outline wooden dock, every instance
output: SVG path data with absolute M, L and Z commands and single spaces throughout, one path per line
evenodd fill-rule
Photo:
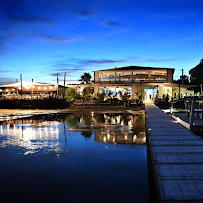
M 145 103 L 148 136 L 149 144 L 154 171 L 157 187 L 158 194 L 160 202 L 168 203 L 177 202 L 185 203 L 192 202 L 203 202 L 203 140 L 199 137 L 191 132 L 176 121 L 157 107 L 152 103 Z
M 172 116 L 172 118 L 176 120 L 179 123 L 185 127 L 189 130 L 190 130 L 190 122 L 191 122 L 189 117 L 185 115 L 187 114 L 185 113 L 173 113 Z M 194 125 L 193 130 L 195 130 L 195 127 L 201 127 L 203 130 L 203 119 L 200 118 L 196 115 L 194 115 L 193 125 L 193 127 Z

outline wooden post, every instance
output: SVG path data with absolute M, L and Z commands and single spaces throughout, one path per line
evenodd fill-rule
M 58 97 L 58 72 L 57 74 L 57 99 Z
M 65 84 L 66 76 L 66 72 L 64 75 L 64 97 L 65 95 Z
M 21 86 L 21 100 L 22 98 L 22 74 L 20 74 Z
M 170 113 L 172 116 L 173 110 L 173 98 L 172 96 L 171 103 Z
M 33 96 L 33 78 L 32 80 L 32 91 L 31 100 Z
M 180 98 L 180 81 L 179 83 L 179 100 Z
M 183 77 L 183 68 L 182 71 L 182 86 L 184 84 Z
M 193 126 L 194 118 L 195 104 L 195 98 L 193 98 L 192 101 L 191 106 L 190 119 L 190 131 L 193 131 Z
M 17 85 L 16 93 L 17 95 L 17 100 L 18 98 L 18 84 Z M 18 83 L 18 78 L 17 80 L 16 78 L 16 83 Z

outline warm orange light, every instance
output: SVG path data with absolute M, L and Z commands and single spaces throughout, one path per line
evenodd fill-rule
M 50 89 L 52 89 L 52 86 L 50 86 Z
M 38 87 L 38 89 L 41 89 L 41 87 Z
M 48 88 L 44 87 L 45 90 Z

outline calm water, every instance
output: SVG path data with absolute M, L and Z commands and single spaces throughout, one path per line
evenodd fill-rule
M 137 116 L 129 114 L 92 114 L 85 114 L 41 115 L 29 118 L 6 121 L 0 123 L 0 188 L 1 202 L 96 202 L 140 202 L 145 203 L 149 202 L 148 175 L 145 124 L 145 118 L 142 116 Z

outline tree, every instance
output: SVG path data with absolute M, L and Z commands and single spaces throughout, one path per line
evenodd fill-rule
M 83 89 L 83 98 L 86 99 L 90 99 L 92 95 L 94 90 L 92 88 L 88 87 L 87 87 Z
M 85 74 L 81 75 L 81 79 L 78 81 L 82 81 L 80 82 L 82 83 L 85 84 L 83 83 L 89 84 L 90 83 L 91 75 L 88 73 L 83 73 Z
M 203 82 L 203 78 L 202 80 L 203 76 L 203 59 L 201 59 L 199 64 L 193 68 L 189 71 L 190 76 L 191 84 L 197 84 L 195 85 L 202 84 Z
M 65 94 L 65 99 L 72 101 L 73 100 L 81 98 L 80 97 L 80 95 L 78 94 L 74 88 L 67 88 Z
M 180 75 L 180 79 L 172 81 L 177 84 L 182 84 L 182 78 L 183 80 L 183 84 L 185 85 L 189 85 L 190 83 L 189 81 L 189 77 L 185 75 L 181 76 Z
M 99 93 L 97 94 L 98 100 L 103 101 L 105 97 L 106 96 L 104 91 L 101 93 Z

